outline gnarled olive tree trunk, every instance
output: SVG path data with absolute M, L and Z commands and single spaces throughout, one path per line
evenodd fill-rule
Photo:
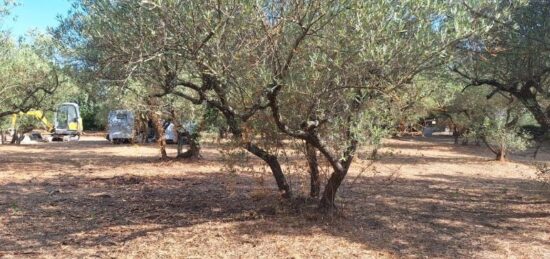
M 200 152 L 201 148 L 199 140 L 200 136 L 198 132 L 190 134 L 189 132 L 184 132 L 186 133 L 178 134 L 178 139 L 177 158 L 181 158 L 185 159 L 192 158 L 200 158 Z M 189 147 L 184 153 L 183 150 L 184 141 L 187 138 Z
M 243 144 L 247 151 L 253 154 L 264 161 L 269 166 L 276 181 L 279 190 L 284 198 L 290 198 L 292 195 L 290 186 L 286 180 L 286 178 L 284 174 L 281 166 L 276 155 L 271 154 L 265 150 L 256 145 L 251 142 L 247 142 Z
M 321 188 L 321 184 L 319 170 L 318 166 L 317 151 L 313 145 L 306 143 L 306 155 L 309 169 L 310 179 L 310 197 L 315 198 L 317 198 L 320 194 Z
M 277 127 L 280 131 L 291 137 L 303 140 L 314 148 L 318 150 L 331 165 L 333 171 L 326 185 L 319 205 L 322 210 L 330 211 L 335 208 L 335 199 L 337 191 L 347 174 L 353 160 L 357 148 L 358 142 L 351 130 L 351 114 L 348 118 L 348 126 L 346 136 L 348 142 L 342 154 L 335 153 L 323 142 L 317 128 L 320 123 L 313 123 L 303 122 L 301 130 L 293 130 L 284 123 L 279 108 L 277 97 L 282 87 L 281 85 L 276 85 L 268 94 L 269 106 L 271 110 L 272 116 Z M 356 109 L 360 103 L 356 101 L 352 106 Z
M 499 143 L 498 147 L 494 148 L 488 141 L 485 137 L 481 137 L 481 139 L 486 146 L 490 151 L 496 155 L 496 161 L 504 162 L 506 161 L 507 151 L 505 146 L 503 143 Z
M 157 112 L 157 101 L 152 98 L 148 98 L 146 101 L 149 107 L 148 111 L 149 119 L 152 121 L 155 134 L 155 139 L 159 147 L 160 152 L 161 154 L 161 158 L 164 159 L 168 158 L 168 156 L 166 150 L 166 146 L 165 133 L 164 128 L 162 124 L 161 117 Z
M 326 185 L 324 190 L 323 195 L 320 201 L 320 208 L 324 210 L 329 211 L 336 208 L 335 202 L 336 194 L 338 189 L 341 185 L 347 174 L 354 158 L 358 143 L 357 141 L 352 139 L 351 142 L 345 151 L 344 150 L 343 158 L 340 159 L 333 154 L 329 153 L 326 147 L 322 144 L 318 142 L 318 147 L 332 165 L 333 171 Z
M 244 138 L 243 133 L 243 123 L 252 117 L 258 110 L 263 109 L 260 104 L 255 104 L 253 108 L 249 109 L 244 113 L 238 113 L 227 101 L 227 93 L 218 81 L 210 75 L 203 75 L 203 85 L 199 86 L 191 82 L 179 81 L 178 85 L 184 86 L 191 90 L 195 91 L 198 97 L 193 97 L 181 92 L 173 91 L 170 93 L 188 100 L 197 105 L 201 105 L 205 103 L 218 110 L 223 115 L 226 122 L 228 131 L 232 134 L 232 138 L 246 150 L 264 161 L 269 167 L 276 181 L 279 190 L 284 198 L 288 198 L 292 197 L 292 193 L 281 166 L 279 162 L 277 154 L 273 154 L 253 143 L 253 140 Z M 212 98 L 206 96 L 209 91 L 214 92 L 216 97 Z

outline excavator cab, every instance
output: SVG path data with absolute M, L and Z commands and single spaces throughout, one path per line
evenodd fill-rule
M 79 106 L 74 103 L 64 103 L 59 105 L 56 111 L 55 116 L 55 122 L 54 126 L 55 130 L 54 135 L 54 140 L 58 140 L 63 138 L 64 136 L 75 137 L 79 138 L 81 134 L 83 129 L 82 120 L 80 113 Z

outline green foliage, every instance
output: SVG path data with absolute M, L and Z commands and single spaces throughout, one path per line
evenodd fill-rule
M 472 15 L 476 16 L 487 23 L 494 24 L 473 35 L 458 48 L 455 54 L 455 71 L 473 85 L 481 85 L 485 84 L 491 86 L 494 90 L 517 98 L 533 116 L 544 131 L 548 131 L 550 127 L 550 18 L 550 5 L 545 1 L 514 1 L 507 4 L 503 2 L 499 5 L 482 4 L 483 8 L 472 8 Z
M 25 133 L 31 131 L 32 129 L 43 128 L 43 127 L 40 121 L 33 117 L 29 116 L 21 116 L 19 117 L 18 118 L 17 123 L 15 127 L 19 133 Z
M 360 115 L 361 120 L 358 122 L 352 130 L 353 133 L 362 144 L 377 146 L 381 145 L 382 139 L 388 136 L 393 133 L 395 122 L 396 117 L 391 114 L 389 110 L 379 109 L 382 107 L 373 105 L 363 111 Z
M 510 125 L 509 122 L 504 114 L 497 114 L 496 116 L 490 117 L 485 117 L 482 127 L 480 127 L 476 133 L 485 138 L 488 144 L 495 146 L 495 149 L 500 149 L 506 151 L 524 151 L 530 144 L 529 139 L 532 138 L 515 125 Z
M 79 1 L 74 9 L 55 33 L 70 64 L 78 64 L 73 69 L 101 79 L 100 92 L 117 93 L 120 100 L 135 94 L 134 102 L 128 106 L 135 108 L 148 96 L 161 95 L 165 92 L 177 92 L 187 100 L 195 101 L 198 97 L 209 100 L 222 101 L 236 111 L 246 111 L 257 102 L 265 101 L 264 93 L 274 82 L 284 86 L 278 99 L 282 117 L 291 128 L 300 129 L 302 124 L 320 122 L 318 133 L 329 139 L 334 149 L 339 151 L 349 143 L 349 127 L 356 139 L 366 143 L 376 143 L 400 120 L 415 120 L 427 114 L 435 102 L 424 104 L 438 90 L 435 84 L 426 84 L 427 79 L 414 79 L 421 73 L 438 67 L 446 62 L 450 48 L 474 31 L 468 25 L 474 20 L 460 4 L 443 1 L 341 1 L 281 2 L 266 1 L 261 4 L 246 2 L 236 5 L 211 1 L 150 1 L 146 2 L 101 0 L 97 1 Z M 259 111 L 247 126 L 266 138 L 277 139 L 277 130 L 267 111 Z M 195 88 L 186 87 L 193 83 L 199 85 L 207 80 L 216 81 L 222 90 L 206 89 L 201 97 Z M 163 98 L 173 107 L 179 105 L 183 111 L 193 110 L 172 99 Z M 220 124 L 212 112 L 207 110 L 208 124 Z M 186 81 L 186 85 L 177 82 Z
M 467 140 L 483 140 L 488 147 L 496 154 L 501 153 L 505 154 L 509 151 L 521 151 L 526 149 L 530 144 L 531 136 L 521 128 L 522 123 L 533 119 L 519 101 L 506 95 L 495 95 L 488 99 L 487 97 L 493 91 L 488 87 L 470 88 L 463 91 L 458 91 L 453 94 L 453 99 L 439 110 L 441 118 L 448 118 L 452 127 L 455 127 L 459 134 Z
M 77 100 L 78 105 L 79 103 L 81 116 L 83 120 L 83 127 L 87 130 L 101 130 L 105 129 L 106 124 L 106 120 L 107 114 L 104 113 L 102 109 L 102 105 L 97 103 L 92 100 L 87 96 L 82 93 Z
M 43 106 L 47 106 L 51 103 L 49 98 L 57 88 L 59 78 L 54 66 L 43 57 L 38 54 L 33 46 L 27 45 L 17 45 L 9 41 L 1 45 L 0 62 L 0 116 L 9 115 L 14 112 L 25 111 L 34 108 L 39 108 Z
M 218 132 L 221 130 L 226 130 L 227 127 L 225 122 L 222 116 L 218 110 L 212 107 L 208 106 L 205 108 L 204 115 L 204 120 L 205 126 L 207 130 L 212 132 L 216 131 Z

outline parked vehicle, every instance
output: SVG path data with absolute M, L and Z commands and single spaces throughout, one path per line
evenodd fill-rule
M 64 140 L 64 137 L 75 138 L 79 139 L 83 131 L 83 125 L 82 118 L 80 112 L 79 105 L 74 103 L 64 103 L 59 105 L 56 111 L 55 115 L 54 128 L 54 132 L 52 140 Z
M 20 117 L 30 117 L 40 121 L 44 128 L 46 130 L 50 140 L 54 141 L 73 140 L 79 140 L 83 130 L 83 125 L 78 104 L 72 103 L 63 103 L 58 106 L 54 115 L 54 124 L 50 123 L 42 110 L 32 110 L 25 113 L 13 114 L 10 132 L 12 135 L 15 130 Z M 39 131 L 33 131 L 30 136 L 32 140 L 40 140 L 45 139 Z
M 153 142 L 155 138 L 155 134 L 153 129 L 153 125 L 151 121 L 147 121 L 147 123 L 142 123 L 140 124 L 133 111 L 129 110 L 117 110 L 109 112 L 108 123 L 108 130 L 107 139 L 115 144 L 141 142 Z M 177 143 L 178 136 L 174 124 L 169 122 L 164 122 L 163 125 L 165 132 L 166 143 L 173 144 Z
M 117 110 L 109 112 L 108 118 L 108 139 L 116 144 L 121 143 L 130 143 L 135 141 L 136 135 L 135 125 L 135 121 L 134 112 L 127 110 Z

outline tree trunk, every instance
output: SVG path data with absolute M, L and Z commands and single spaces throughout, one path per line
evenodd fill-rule
M 335 199 L 337 191 L 339 187 L 344 179 L 346 175 L 348 170 L 344 168 L 343 170 L 334 171 L 325 186 L 324 192 L 320 202 L 320 207 L 322 210 L 329 211 L 336 208 L 335 203 Z
M 138 143 L 147 143 L 148 134 L 147 125 L 148 125 L 146 117 L 143 113 L 139 113 L 135 114 L 137 115 L 135 120 L 136 126 L 136 130 L 134 138 L 135 138 Z
M 540 125 L 543 132 L 542 136 L 543 136 L 550 131 L 550 113 L 545 113 L 544 109 L 541 106 L 537 101 L 536 96 L 531 91 L 529 87 L 524 87 L 518 92 L 513 92 L 513 95 L 517 97 L 520 101 L 531 113 L 535 119 Z M 539 138 L 535 138 L 539 141 L 543 139 L 544 137 Z
M 550 112 L 545 114 L 540 106 L 537 102 L 535 98 L 533 98 L 526 100 L 521 100 L 524 105 L 526 106 L 540 126 L 541 126 L 542 134 L 534 137 L 535 142 L 536 140 L 537 146 L 533 155 L 533 158 L 536 159 L 538 152 L 540 148 L 543 144 L 547 135 L 550 131 Z M 550 111 L 550 105 L 547 110 Z
M 18 139 L 18 133 L 17 129 L 14 129 L 11 141 L 10 140 L 10 144 L 16 144 Z
M 184 139 L 186 135 L 186 134 L 178 132 L 180 131 L 178 130 L 177 129 L 178 135 L 177 152 L 177 157 L 181 157 L 180 156 L 182 153 L 184 143 Z
M 458 145 L 459 141 L 459 139 L 460 135 L 458 129 L 457 131 L 457 127 L 456 124 L 453 128 L 453 132 L 454 142 L 455 145 Z
M 189 143 L 189 149 L 185 152 L 181 153 L 183 142 L 183 137 L 182 139 L 183 134 L 182 133 L 178 139 L 178 158 L 200 158 L 200 150 L 201 148 L 199 140 L 199 136 L 198 132 L 191 134 L 187 134 Z
M 505 154 L 505 153 L 501 151 L 502 152 L 498 152 L 496 156 L 496 160 L 501 162 L 505 162 L 506 161 Z
M 22 141 L 23 141 L 25 137 L 25 133 L 19 133 L 19 136 L 18 136 L 16 144 L 19 145 L 20 145 Z
M 496 155 L 496 160 L 502 162 L 506 162 L 506 148 L 502 145 L 500 145 L 499 149 Z
M 167 158 L 166 145 L 165 134 L 163 126 L 161 122 L 161 118 L 160 117 L 155 111 L 151 110 L 149 113 L 149 116 L 152 121 L 154 130 L 155 132 L 155 139 L 159 147 L 162 159 L 166 159 Z
M 357 145 L 357 141 L 352 141 L 352 143 L 344 154 L 345 159 L 342 159 L 337 162 L 333 163 L 333 169 L 334 171 L 325 186 L 324 192 L 320 202 L 320 207 L 322 210 L 329 211 L 336 208 L 335 203 L 335 199 L 337 191 L 341 184 L 345 178 L 348 172 L 354 157 L 354 153 L 356 149 Z
M 268 164 L 276 181 L 279 191 L 281 191 L 284 198 L 288 198 L 292 197 L 291 189 L 287 182 L 282 169 L 278 160 L 277 156 L 270 154 L 266 151 L 255 145 L 249 142 L 245 144 L 245 149 L 251 153 L 262 159 L 262 160 Z
M 308 162 L 309 167 L 310 179 L 310 197 L 315 198 L 319 197 L 320 191 L 320 184 L 321 184 L 320 180 L 318 164 L 317 156 L 317 152 L 315 148 L 311 145 L 307 143 L 306 144 L 306 154 Z
M 335 199 L 337 191 L 340 186 L 345 178 L 348 172 L 354 158 L 358 143 L 357 138 L 348 137 L 351 141 L 350 145 L 346 149 L 343 154 L 343 159 L 339 159 L 333 155 L 330 155 L 329 153 L 325 148 L 321 149 L 322 145 L 317 139 L 317 147 L 325 157 L 328 159 L 332 166 L 334 171 L 325 186 L 323 196 L 320 202 L 320 209 L 324 210 L 328 212 L 336 208 L 335 203 Z M 349 129 L 348 133 L 351 137 L 351 132 Z
M 168 158 L 166 150 L 166 146 L 165 133 L 164 128 L 162 124 L 160 115 L 156 113 L 158 109 L 157 101 L 154 97 L 150 97 L 145 100 L 148 106 L 148 111 L 149 119 L 152 121 L 155 134 L 155 139 L 158 144 L 160 151 L 162 160 Z
M 291 198 L 292 194 L 290 186 L 287 181 L 279 162 L 277 155 L 271 154 L 265 150 L 249 141 L 244 141 L 243 146 L 246 150 L 264 161 L 269 166 L 276 181 L 279 190 L 282 194 L 282 198 Z M 241 126 L 239 120 L 235 118 L 235 114 L 228 110 L 220 110 L 224 116 L 226 120 L 228 128 L 234 139 L 239 142 L 243 142 L 243 134 Z

